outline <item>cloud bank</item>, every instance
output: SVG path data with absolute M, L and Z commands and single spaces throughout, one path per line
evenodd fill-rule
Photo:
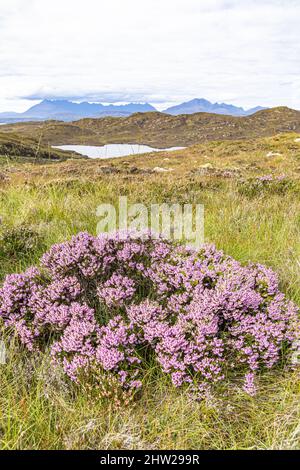
M 285 105 L 300 109 L 300 2 L 296 0 L 125 0 L 112 0 L 108 2 L 92 0 L 1 0 L 0 11 L 0 111 L 13 110 L 20 111 L 26 109 L 33 102 L 45 98 L 67 98 L 79 101 L 84 100 L 106 102 L 148 101 L 161 108 L 167 103 L 176 103 L 196 97 L 204 97 L 212 101 L 226 101 L 243 107 Z

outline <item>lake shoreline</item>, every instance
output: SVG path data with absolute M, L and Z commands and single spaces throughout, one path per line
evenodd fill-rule
M 53 148 L 75 153 L 82 156 L 87 157 L 91 159 L 103 159 L 127 157 L 149 153 L 168 152 L 176 151 L 185 149 L 187 147 L 182 147 L 154 148 L 144 144 L 112 143 L 114 144 L 105 144 L 101 146 L 71 144 L 51 146 Z

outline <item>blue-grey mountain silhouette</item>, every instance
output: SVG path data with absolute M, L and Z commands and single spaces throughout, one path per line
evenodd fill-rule
M 266 108 L 260 106 L 247 110 L 241 107 L 236 107 L 236 106 L 224 103 L 212 103 L 205 99 L 193 99 L 193 100 L 174 106 L 167 108 L 164 112 L 168 114 L 176 115 L 183 114 L 192 114 L 200 112 L 204 112 L 211 113 L 228 115 L 237 116 L 245 116 L 253 114 L 258 111 Z

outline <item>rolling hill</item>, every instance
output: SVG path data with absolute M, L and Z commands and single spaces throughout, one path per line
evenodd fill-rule
M 1 126 L 1 133 L 16 133 L 22 136 L 40 140 L 43 145 L 60 145 L 71 144 L 94 145 L 103 145 L 107 143 L 137 143 L 149 145 L 153 147 L 163 148 L 175 146 L 187 146 L 208 141 L 225 140 L 240 140 L 270 136 L 285 132 L 300 132 L 300 112 L 284 107 L 259 111 L 252 115 L 243 117 L 225 116 L 216 114 L 200 113 L 175 116 L 156 112 L 134 114 L 128 117 L 108 117 L 97 119 L 84 119 L 68 123 L 56 121 L 19 123 L 5 126 Z

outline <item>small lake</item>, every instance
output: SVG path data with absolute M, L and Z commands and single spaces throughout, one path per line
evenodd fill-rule
M 97 158 L 101 159 L 121 157 L 152 152 L 171 151 L 180 150 L 186 147 L 174 147 L 162 149 L 153 148 L 149 146 L 145 145 L 133 144 L 108 144 L 103 146 L 96 146 L 74 145 L 69 145 L 53 146 L 53 148 L 61 149 L 62 150 L 73 151 L 85 156 L 92 158 Z

